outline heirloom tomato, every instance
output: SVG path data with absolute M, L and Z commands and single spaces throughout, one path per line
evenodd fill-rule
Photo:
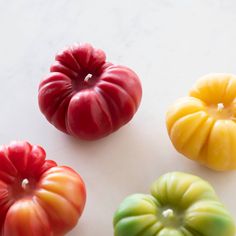
M 49 160 L 45 160 L 45 151 L 40 146 L 32 145 L 27 142 L 13 142 L 8 146 L 1 146 L 0 151 L 0 218 L 1 236 L 63 236 L 75 226 L 84 208 L 86 196 L 85 186 L 79 174 L 70 168 L 65 166 L 59 166 L 53 161 Z
M 142 94 L 141 83 L 136 73 L 127 67 L 106 62 L 106 58 L 105 54 L 102 50 L 93 48 L 90 44 L 79 44 L 67 48 L 63 51 L 56 55 L 54 64 L 50 67 L 50 72 L 43 80 L 40 84 L 38 97 L 40 109 L 50 123 L 60 130 L 64 132 L 82 139 L 92 140 L 101 138 L 117 130 L 131 120 L 139 106 Z
M 236 169 L 236 76 L 229 74 L 209 74 L 199 79 L 190 91 L 189 96 L 177 100 L 168 110 L 166 118 L 166 123 L 170 139 L 177 150 L 190 159 L 198 162 L 212 169 L 220 171 Z
M 219 201 L 215 192 L 209 183 L 196 176 L 179 172 L 172 172 L 164 175 L 157 180 L 151 187 L 151 194 L 135 194 L 128 197 L 122 202 L 114 216 L 114 224 L 115 236 L 235 236 L 235 227 L 233 219 L 229 213 Z

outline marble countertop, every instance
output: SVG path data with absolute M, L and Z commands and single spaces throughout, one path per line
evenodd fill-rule
M 109 236 L 113 234 L 112 217 L 115 210 L 124 197 L 132 193 L 142 192 L 147 193 L 152 182 L 163 173 L 175 170 L 196 174 L 208 180 L 215 188 L 221 199 L 236 219 L 236 207 L 234 195 L 236 194 L 236 172 L 217 173 L 200 166 L 177 153 L 170 143 L 165 126 L 165 113 L 168 107 L 176 98 L 186 95 L 189 89 L 197 78 L 207 73 L 216 72 L 236 73 L 236 0 L 201 0 L 197 1 L 155 0 L 144 1 L 140 0 L 121 0 L 117 1 L 107 0 L 94 1 L 90 0 L 59 0 L 55 1 L 39 0 L 34 1 L 26 0 L 0 0 L 0 66 L 1 70 L 0 103 L 0 144 L 7 144 L 12 140 L 24 140 L 41 145 L 46 149 L 48 158 L 56 160 L 60 164 L 72 166 L 83 176 L 87 186 L 88 197 L 85 211 L 76 228 L 67 235 L 72 236 L 81 235 L 85 236 L 98 235 Z M 102 48 L 107 54 L 107 59 L 112 62 L 129 66 L 140 76 L 143 86 L 143 99 L 139 110 L 132 121 L 117 132 L 102 140 L 90 143 L 77 141 L 58 131 L 46 121 L 39 111 L 37 103 L 37 91 L 39 82 L 47 72 L 56 52 L 75 42 L 90 42 L 96 47 Z

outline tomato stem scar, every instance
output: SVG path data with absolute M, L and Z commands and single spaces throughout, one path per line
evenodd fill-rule
M 89 73 L 89 75 L 88 73 L 84 79 L 85 82 L 88 82 L 89 80 L 92 76 L 93 75 Z
M 172 209 L 168 209 L 164 211 L 163 210 L 162 215 L 166 218 L 170 218 L 174 216 L 174 213 Z
M 21 184 L 23 189 L 25 190 L 26 189 L 28 184 L 29 184 L 29 180 L 25 178 L 26 179 L 23 179 Z
M 224 104 L 222 103 L 218 103 L 217 105 L 217 109 L 220 113 L 224 108 Z

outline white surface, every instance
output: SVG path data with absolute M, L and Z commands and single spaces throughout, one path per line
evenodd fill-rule
M 48 158 L 56 160 L 60 164 L 66 164 L 80 172 L 86 182 L 88 195 L 86 209 L 77 227 L 68 236 L 87 235 L 109 236 L 113 234 L 112 223 L 113 213 L 124 197 L 134 192 L 148 192 L 151 182 L 165 172 L 176 170 L 194 173 L 210 181 L 218 193 L 221 199 L 230 210 L 236 219 L 236 206 L 235 202 L 236 188 L 236 173 L 216 173 L 198 165 L 182 157 L 172 147 L 165 128 L 165 113 L 167 108 L 176 98 L 186 95 L 189 89 L 198 77 L 210 72 L 223 72 L 236 73 L 236 0 L 145 0 L 94 1 L 88 0 L 59 0 L 55 1 L 41 0 L 32 1 L 28 0 L 0 0 L 0 61 L 1 75 L 0 98 L 0 143 L 8 143 L 12 140 L 27 140 L 32 143 L 40 144 L 46 149 Z M 143 85 L 143 98 L 141 106 L 134 119 L 126 126 L 114 134 L 100 141 L 92 143 L 77 141 L 59 132 L 45 120 L 39 111 L 37 103 L 37 87 L 42 77 L 47 73 L 55 53 L 62 48 L 75 42 L 88 42 L 105 50 L 108 60 L 131 67 L 139 74 Z

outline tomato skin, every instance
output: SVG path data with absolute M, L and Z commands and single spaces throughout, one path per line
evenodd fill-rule
M 187 158 L 216 171 L 223 171 L 236 170 L 236 93 L 236 75 L 221 73 L 217 73 L 213 74 L 208 74 L 198 79 L 190 91 L 188 96 L 180 98 L 170 106 L 166 114 L 166 125 L 169 137 L 173 145 L 179 153 L 183 154 Z
M 55 57 L 56 62 L 50 67 L 50 72 L 43 80 L 39 86 L 38 102 L 41 111 L 50 123 L 60 130 L 64 132 L 82 139 L 92 140 L 101 138 L 115 131 L 130 121 L 138 109 L 142 95 L 142 90 L 140 81 L 136 73 L 127 67 L 106 62 L 106 58 L 105 54 L 102 50 L 93 48 L 90 44 L 80 44 L 67 48 Z
M 0 146 L 0 218 L 1 236 L 63 236 L 76 225 L 84 209 L 86 198 L 86 192 L 85 185 L 80 175 L 70 168 L 65 166 L 59 166 L 53 161 L 49 160 L 45 160 L 46 154 L 42 147 L 36 145 L 32 145 L 27 142 L 13 142 L 8 146 Z
M 235 236 L 236 229 L 233 217 L 225 208 L 223 204 L 219 200 L 212 186 L 204 180 L 196 176 L 181 172 L 171 172 L 163 175 L 155 181 L 151 187 L 151 194 L 133 194 L 124 199 L 118 208 L 114 215 L 113 221 L 114 229 L 114 236 Z

